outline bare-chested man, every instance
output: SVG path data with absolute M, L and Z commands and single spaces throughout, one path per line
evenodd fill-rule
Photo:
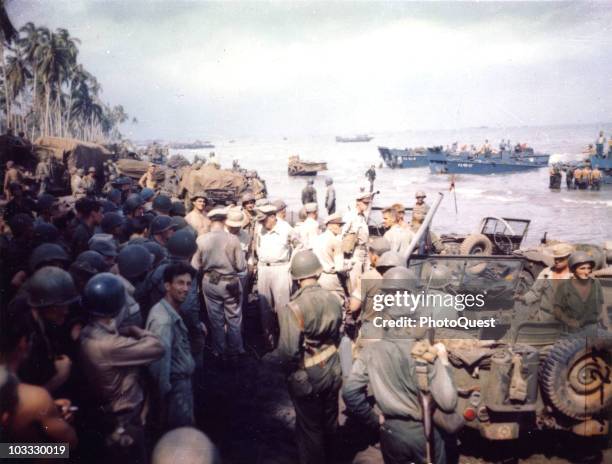
M 23 175 L 22 174 L 15 165 L 13 161 L 7 161 L 6 165 L 6 169 L 4 183 L 3 188 L 5 197 L 7 201 L 11 201 L 12 197 L 9 187 L 11 183 L 21 183 L 23 179 Z

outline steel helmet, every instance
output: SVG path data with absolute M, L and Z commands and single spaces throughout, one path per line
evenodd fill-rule
M 569 257 L 568 263 L 571 271 L 572 271 L 578 266 L 582 264 L 590 263 L 594 269 L 596 263 L 595 259 L 586 252 L 582 251 L 574 251 Z
M 52 243 L 56 242 L 59 238 L 60 234 L 58 229 L 54 225 L 47 223 L 40 223 L 33 227 L 33 241 L 36 246 L 45 243 Z
M 123 226 L 125 222 L 125 218 L 118 213 L 114 212 L 108 212 L 104 214 L 104 215 L 100 225 L 103 232 L 111 234 L 115 228 Z
M 8 223 L 12 233 L 14 237 L 21 237 L 27 234 L 33 228 L 34 220 L 29 214 L 21 213 L 17 213 L 8 219 Z
M 153 202 L 153 208 L 158 211 L 163 212 L 161 213 L 167 214 L 169 213 L 172 206 L 172 202 L 170 198 L 168 196 L 164 195 L 158 195 Z
M 149 271 L 153 263 L 154 257 L 145 246 L 137 244 L 129 244 L 120 251 L 117 260 L 117 262 L 120 274 L 128 279 L 137 277 Z
M 452 276 L 452 274 L 448 266 L 441 264 L 432 265 L 427 279 L 428 279 L 427 284 L 429 288 L 436 289 L 442 289 L 448 285 Z
M 154 190 L 150 188 L 143 188 L 140 193 L 140 196 L 144 203 L 145 202 L 149 201 L 155 194 Z
M 95 251 L 99 253 L 105 257 L 115 257 L 118 255 L 117 251 L 117 247 L 115 241 L 111 238 L 102 237 L 98 237 L 94 236 L 88 241 L 89 249 Z
M 169 216 L 161 215 L 155 217 L 152 221 L 149 229 L 151 236 L 162 233 L 172 228 L 173 224 L 172 220 Z
M 83 272 L 92 276 L 104 272 L 108 272 L 108 266 L 103 257 L 98 251 L 88 250 L 79 254 L 73 264 L 71 265 L 70 270 L 75 270 Z
M 376 264 L 376 268 L 383 267 L 387 267 L 389 268 L 403 266 L 406 264 L 402 260 L 401 256 L 397 252 L 391 251 L 386 251 L 381 255 Z
M 109 200 L 100 200 L 100 202 L 102 206 L 102 210 L 104 214 L 111 212 L 117 212 L 119 209 L 117 205 L 111 201 Z
M 68 263 L 70 259 L 66 251 L 61 246 L 54 243 L 43 243 L 34 249 L 29 261 L 29 266 L 32 271 L 35 271 L 43 266 L 56 262 Z
M 403 266 L 397 266 L 391 268 L 383 274 L 383 280 L 381 286 L 381 290 L 402 291 L 406 290 L 408 291 L 412 291 L 416 290 L 416 274 L 411 270 Z
M 184 217 L 186 214 L 186 209 L 184 203 L 179 201 L 175 201 L 174 203 L 173 201 L 170 211 L 170 216 L 177 217 L 175 216 Z
M 152 254 L 154 259 L 153 264 L 154 267 L 158 265 L 166 256 L 166 249 L 156 242 L 151 240 L 143 243 L 143 246 L 148 250 L 150 254 Z
M 101 273 L 91 278 L 86 285 L 83 294 L 83 306 L 87 312 L 91 315 L 99 317 L 115 317 L 121 310 L 125 304 L 126 298 L 126 290 L 121 280 L 116 276 L 110 273 Z
M 114 188 L 112 189 L 111 189 L 107 195 L 107 199 L 113 202 L 117 202 L 121 200 L 121 193 L 118 189 Z
M 250 192 L 246 192 L 241 198 L 241 204 L 243 204 L 249 202 L 254 202 L 256 201 L 255 196 Z
M 43 193 L 38 196 L 36 206 L 37 212 L 41 213 L 42 212 L 52 207 L 57 200 L 53 195 L 47 193 Z
M 134 212 L 135 210 L 143 205 L 142 199 L 141 199 L 140 195 L 136 194 L 131 194 L 126 200 L 124 203 L 123 208 L 125 213 L 128 214 Z
M 183 229 L 176 232 L 167 242 L 167 249 L 170 255 L 184 259 L 190 259 L 197 249 L 196 240 L 195 235 L 189 230 Z
M 291 262 L 290 269 L 291 275 L 294 280 L 299 280 L 311 277 L 318 277 L 322 272 L 322 266 L 319 260 L 313 251 L 309 250 L 302 250 L 295 254 Z
M 183 229 L 187 227 L 188 225 L 187 221 L 181 216 L 173 216 L 171 217 L 172 223 L 172 228 L 176 231 L 182 230 Z
M 27 301 L 30 306 L 34 308 L 42 308 L 56 306 L 63 306 L 68 305 L 74 302 L 79 298 L 71 275 L 67 272 L 57 267 L 47 266 L 36 271 L 26 284 L 27 296 Z

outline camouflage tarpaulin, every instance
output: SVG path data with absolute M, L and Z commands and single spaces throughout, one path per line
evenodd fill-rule
M 35 150 L 38 156 L 45 153 L 53 155 L 57 159 L 61 161 L 66 161 L 68 168 L 76 167 L 86 170 L 91 167 L 95 167 L 98 172 L 103 172 L 104 162 L 112 157 L 112 153 L 102 146 L 97 144 L 73 139 L 54 137 L 41 137 L 35 141 Z
M 238 193 L 242 192 L 248 188 L 252 190 L 255 195 L 262 193 L 263 185 L 259 182 L 252 182 L 250 186 L 246 177 L 239 173 L 227 170 L 220 169 L 210 165 L 205 165 L 196 170 L 189 166 L 181 170 L 182 175 L 180 185 L 180 193 L 186 192 L 191 194 L 201 190 L 220 189 L 231 189 Z
M 130 159 L 119 159 L 116 163 L 118 169 L 120 173 L 136 180 L 139 180 L 146 171 L 150 162 Z M 167 169 L 165 166 L 157 165 L 156 177 L 158 181 L 164 181 L 165 173 Z

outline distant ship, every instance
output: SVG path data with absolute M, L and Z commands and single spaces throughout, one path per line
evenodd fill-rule
M 215 145 L 208 141 L 201 141 L 197 140 L 191 143 L 175 142 L 170 144 L 169 147 L 175 149 L 210 149 L 215 148 Z
M 365 134 L 359 134 L 361 135 L 356 135 L 352 137 L 346 137 L 336 136 L 335 138 L 336 142 L 340 143 L 361 142 L 368 142 L 370 141 L 374 138 L 370 136 Z

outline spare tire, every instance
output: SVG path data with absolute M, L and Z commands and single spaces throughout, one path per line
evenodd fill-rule
M 575 334 L 559 341 L 553 346 L 541 369 L 541 385 L 544 395 L 557 410 L 569 418 L 581 420 L 587 419 L 609 408 L 612 404 L 612 337 L 606 332 L 596 331 L 596 337 L 587 336 L 583 334 Z
M 490 239 L 482 234 L 471 234 L 461 243 L 459 251 L 461 255 L 491 255 L 493 250 L 493 245 Z

